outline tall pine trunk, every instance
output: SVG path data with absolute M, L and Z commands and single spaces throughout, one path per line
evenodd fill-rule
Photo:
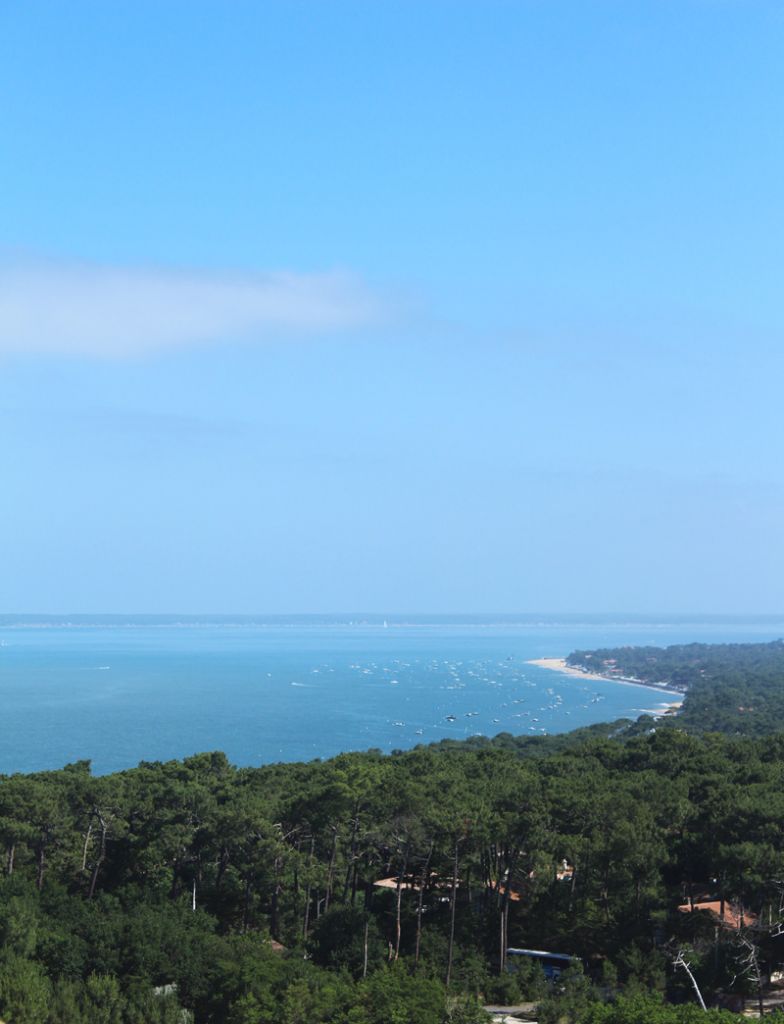
M 394 960 L 398 960 L 401 940 L 401 915 L 402 893 L 402 886 L 408 866 L 408 844 L 406 844 L 402 869 L 402 873 L 398 875 L 396 890 L 396 935 Z
M 448 951 L 448 962 L 445 983 L 448 988 L 450 986 L 453 960 L 456 906 L 456 900 L 459 854 L 459 838 L 456 837 L 454 847 L 453 875 L 451 893 L 451 910 L 450 931 Z
M 310 912 L 311 900 L 311 878 L 314 850 L 315 838 L 311 837 L 308 865 L 308 872 L 305 887 L 305 906 L 303 924 L 303 940 L 307 942 L 309 927 Z
M 94 865 L 91 877 L 88 894 L 88 899 L 93 899 L 100 870 L 106 855 L 107 825 L 103 817 L 100 818 L 101 832 L 101 836 L 99 854 Z
M 37 869 L 36 884 L 38 891 L 42 890 L 44 877 L 45 865 L 45 847 L 43 841 L 41 841 L 38 846 L 37 853 Z
M 337 850 L 338 832 L 337 827 L 333 827 L 333 835 L 329 865 L 328 870 L 326 888 L 324 900 L 324 913 L 328 910 L 332 894 L 332 890 Z
M 418 900 L 416 928 L 415 953 L 415 963 L 419 962 L 421 940 L 422 926 L 423 903 L 425 887 L 429 878 L 429 867 L 433 849 L 433 843 L 431 842 L 429 848 L 427 857 L 423 866 L 421 877 Z

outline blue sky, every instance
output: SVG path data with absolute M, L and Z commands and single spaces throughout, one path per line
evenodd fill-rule
M 784 3 L 760 0 L 311 2 L 31 0 L 0 9 L 0 566 L 0 611 L 109 612 L 505 611 L 780 612 L 784 579 L 782 435 L 784 196 Z

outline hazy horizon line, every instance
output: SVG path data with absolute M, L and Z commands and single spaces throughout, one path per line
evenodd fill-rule
M 495 618 L 503 620 L 560 619 L 592 619 L 647 620 L 658 622 L 668 619 L 729 620 L 784 620 L 784 610 L 777 612 L 766 611 L 746 612 L 677 611 L 673 610 L 653 612 L 608 610 L 604 611 L 577 610 L 573 611 L 466 611 L 454 612 L 431 610 L 427 611 L 348 611 L 268 612 L 183 612 L 177 611 L 159 612 L 133 611 L 52 612 L 46 611 L 0 612 L 0 620 L 64 621 L 94 619 L 132 620 L 137 619 L 179 619 L 185 621 L 233 620 L 238 621 L 266 620 L 287 621 L 302 619 L 337 619 L 350 621 L 375 620 L 381 621 L 407 619 L 421 620 L 428 618 L 442 619 L 485 620 Z

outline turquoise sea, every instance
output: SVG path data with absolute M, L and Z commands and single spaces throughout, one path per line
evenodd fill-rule
M 526 664 L 529 658 L 567 655 L 572 649 L 612 645 L 771 640 L 784 636 L 784 619 L 735 619 L 508 616 L 464 617 L 347 616 L 282 618 L 142 616 L 71 617 L 1 616 L 0 621 L 0 773 L 51 769 L 79 759 L 90 759 L 97 774 L 132 766 L 143 760 L 166 760 L 208 750 L 223 750 L 238 765 L 328 757 L 342 751 L 372 748 L 403 749 L 448 737 L 459 739 L 478 733 L 545 734 L 658 709 L 667 696 L 648 688 L 578 679 Z

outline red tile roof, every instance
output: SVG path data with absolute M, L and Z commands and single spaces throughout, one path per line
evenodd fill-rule
M 682 913 L 689 913 L 693 911 L 705 911 L 712 915 L 722 927 L 738 930 L 743 926 L 754 924 L 757 920 L 757 916 L 749 911 L 736 906 L 725 901 L 724 906 L 724 917 L 721 916 L 721 900 L 709 900 L 679 905 L 678 910 Z

